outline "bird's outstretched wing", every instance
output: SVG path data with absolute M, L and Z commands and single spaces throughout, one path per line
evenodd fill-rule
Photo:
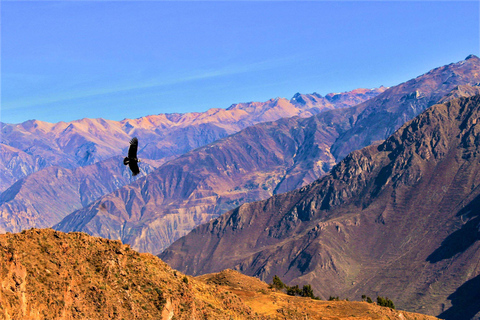
M 128 158 L 132 159 L 136 159 L 137 157 L 138 140 L 135 136 L 130 142 L 130 146 L 128 152 Z
M 128 163 L 129 167 L 132 172 L 132 176 L 135 176 L 140 173 L 139 165 L 138 167 L 137 161 L 132 161 Z

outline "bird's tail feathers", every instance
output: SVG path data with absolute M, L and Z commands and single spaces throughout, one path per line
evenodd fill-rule
M 129 158 L 127 157 L 125 157 L 123 161 L 124 165 L 128 165 L 129 161 Z

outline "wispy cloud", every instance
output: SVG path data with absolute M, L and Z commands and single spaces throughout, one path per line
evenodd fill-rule
M 168 78 L 162 77 L 156 77 L 140 82 L 122 84 L 118 84 L 111 86 L 88 87 L 76 90 L 60 93 L 56 92 L 48 95 L 40 96 L 34 96 L 13 100 L 2 101 L 2 109 L 7 110 L 19 110 L 34 106 L 38 106 L 81 99 L 86 99 L 104 95 L 120 94 L 129 92 L 170 86 L 190 82 L 219 78 L 247 73 L 252 73 L 276 68 L 298 57 L 287 57 L 289 58 L 273 59 L 247 64 L 225 66 L 217 69 L 203 70 L 198 70 L 194 72 L 186 72 L 182 75 Z

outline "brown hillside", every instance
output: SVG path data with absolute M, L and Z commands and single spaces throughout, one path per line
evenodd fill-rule
M 18 234 L 0 235 L 0 319 L 20 319 L 24 320 L 43 319 L 160 319 L 164 320 L 183 319 L 348 319 L 434 319 L 425 316 L 417 315 L 359 302 L 335 302 L 315 301 L 308 298 L 292 297 L 270 290 L 267 285 L 258 280 L 230 271 L 200 279 L 185 276 L 169 267 L 158 258 L 149 254 L 139 254 L 120 242 L 92 237 L 82 233 L 66 234 L 48 229 L 31 229 Z M 217 283 L 212 278 L 224 280 Z
M 477 319 L 480 315 L 480 294 L 478 288 L 480 276 L 480 199 L 480 95 L 434 106 L 406 124 L 384 142 L 351 153 L 326 176 L 303 188 L 273 197 L 268 200 L 245 204 L 197 228 L 170 246 L 159 256 L 173 267 L 194 275 L 214 272 L 229 268 L 270 281 L 275 274 L 290 283 L 311 284 L 323 298 L 333 294 L 353 298 L 361 294 L 370 295 L 383 294 L 393 299 L 400 308 L 439 316 L 449 319 Z

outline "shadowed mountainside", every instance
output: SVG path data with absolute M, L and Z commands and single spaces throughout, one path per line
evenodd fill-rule
M 140 140 L 139 156 L 144 159 L 159 160 L 171 159 L 198 147 L 205 145 L 256 123 L 276 120 L 280 118 L 293 116 L 308 117 L 326 110 L 353 106 L 377 95 L 386 89 L 382 87 L 377 89 L 357 89 L 349 92 L 329 94 L 324 97 L 318 94 L 297 94 L 290 100 L 282 98 L 272 99 L 266 102 L 255 102 L 236 104 L 226 109 L 215 108 L 203 112 L 179 114 L 165 114 L 153 115 L 135 119 L 127 119 L 120 121 L 87 118 L 70 122 L 51 123 L 35 120 L 31 120 L 18 124 L 0 123 L 1 132 L 0 191 L 4 191 L 17 180 L 43 168 L 54 165 L 70 169 L 95 163 L 126 152 L 128 145 L 124 144 L 136 135 Z
M 155 319 L 167 320 L 176 319 L 299 319 L 312 318 L 345 319 L 354 316 L 358 319 L 411 319 L 426 320 L 434 318 L 391 309 L 362 302 L 330 301 L 316 301 L 309 298 L 293 297 L 271 290 L 266 283 L 230 270 L 200 278 L 188 277 L 172 269 L 158 258 L 150 254 L 139 254 L 120 242 L 92 237 L 82 233 L 63 233 L 50 230 L 31 229 L 20 234 L 10 234 L 0 235 L 0 319 L 21 319 L 25 320 L 44 319 Z
M 118 239 L 131 244 L 135 249 L 157 254 L 175 240 L 184 235 L 197 225 L 205 222 L 243 203 L 265 199 L 275 194 L 292 190 L 312 182 L 327 172 L 336 162 L 336 157 L 331 150 L 334 145 L 356 126 L 364 126 L 363 121 L 356 120 L 365 118 L 364 112 L 375 118 L 376 113 L 389 118 L 405 118 L 410 114 L 411 104 L 415 102 L 417 111 L 427 108 L 427 104 L 442 93 L 442 97 L 461 85 L 480 82 L 480 59 L 471 56 L 468 60 L 435 69 L 418 78 L 391 88 L 374 98 L 355 107 L 326 111 L 308 119 L 293 118 L 255 125 L 215 143 L 195 150 L 167 163 L 145 178 L 105 196 L 87 207 L 69 215 L 54 228 L 64 231 L 82 231 L 107 238 Z M 416 92 L 421 87 L 426 98 L 417 103 L 414 98 L 407 101 L 401 98 Z M 376 133 L 377 127 L 373 125 L 366 132 L 370 138 L 383 136 L 385 128 Z M 354 150 L 367 146 L 348 142 L 344 149 Z M 403 101 L 399 107 L 384 110 L 395 101 Z M 413 87 L 406 83 L 416 83 Z
M 478 262 L 480 258 L 479 203 L 480 195 L 480 95 L 434 106 L 406 124 L 380 145 L 373 145 L 351 153 L 331 170 L 328 175 L 301 189 L 275 196 L 267 200 L 243 205 L 193 230 L 186 236 L 178 240 L 159 256 L 171 266 L 189 274 L 201 274 L 232 268 L 268 281 L 276 274 L 287 281 L 303 284 L 310 283 L 319 290 L 321 298 L 331 294 L 353 298 L 361 293 L 373 296 L 379 292 L 391 298 L 402 309 L 443 316 L 447 319 L 459 319 L 457 311 L 462 310 L 466 320 L 480 310 L 479 302 L 470 299 L 478 295 L 474 285 L 480 274 Z

